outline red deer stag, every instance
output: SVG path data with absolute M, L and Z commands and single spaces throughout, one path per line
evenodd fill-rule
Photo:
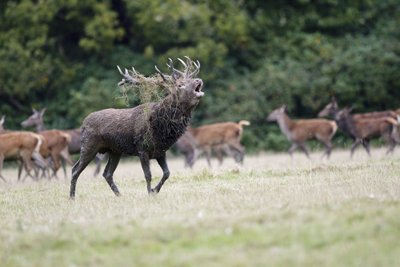
M 140 86 L 144 83 L 154 84 L 168 91 L 166 97 L 158 102 L 145 103 L 134 108 L 122 109 L 106 109 L 91 113 L 84 120 L 82 124 L 81 148 L 80 157 L 73 167 L 70 191 L 70 198 L 74 199 L 77 179 L 82 172 L 97 153 L 108 153 L 109 157 L 103 176 L 116 196 L 121 195 L 113 180 L 113 174 L 119 162 L 121 155 L 131 155 L 139 157 L 146 181 L 148 194 L 158 193 L 170 174 L 166 159 L 166 152 L 185 131 L 191 119 L 192 112 L 204 95 L 202 91 L 203 81 L 196 77 L 200 69 L 200 63 L 192 61 L 187 56 L 185 61 L 178 59 L 185 66 L 183 71 L 175 69 L 171 58 L 168 65 L 172 75 L 165 75 L 155 66 L 159 76 L 145 77 L 137 73 L 134 69 L 123 72 L 119 70 L 124 79 L 118 84 L 123 86 L 127 84 L 134 87 Z M 152 176 L 149 163 L 151 159 L 156 159 L 163 172 L 163 176 L 155 188 L 151 187 Z
M 188 127 L 188 130 L 193 136 L 195 138 L 197 145 L 197 149 L 205 152 L 208 164 L 211 168 L 211 153 L 213 149 L 218 151 L 217 153 L 223 153 L 222 151 L 226 146 L 234 156 L 235 161 L 239 163 L 243 163 L 245 149 L 240 142 L 243 132 L 243 126 L 251 124 L 247 121 L 243 120 L 238 123 L 234 122 L 227 122 L 205 125 L 195 128 Z M 219 159 L 221 163 L 221 155 L 217 154 Z
M 337 130 L 337 126 L 335 122 L 330 120 L 322 119 L 314 119 L 292 120 L 289 117 L 286 113 L 286 105 L 272 111 L 267 118 L 268 121 L 277 121 L 281 131 L 293 145 L 289 148 L 289 153 L 291 156 L 295 149 L 300 148 L 303 153 L 309 158 L 309 154 L 307 149 L 304 143 L 308 140 L 315 139 L 321 142 L 325 146 L 325 150 L 323 157 L 326 155 L 328 159 L 331 153 L 332 147 L 331 140 Z

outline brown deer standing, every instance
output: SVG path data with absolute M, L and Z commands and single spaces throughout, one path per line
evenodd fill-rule
M 232 122 L 227 122 L 204 125 L 196 128 L 189 127 L 188 130 L 193 136 L 195 138 L 197 145 L 197 149 L 205 152 L 208 164 L 211 168 L 211 153 L 213 149 L 218 151 L 216 151 L 221 164 L 222 150 L 226 149 L 231 151 L 234 156 L 235 161 L 239 163 L 243 163 L 245 148 L 240 142 L 243 132 L 243 126 L 251 124 L 247 121 L 243 120 L 238 123 Z
M 74 199 L 77 179 L 82 172 L 97 153 L 108 153 L 109 157 L 103 175 L 115 195 L 120 196 L 119 191 L 113 180 L 113 175 L 122 154 L 138 156 L 146 179 L 148 193 L 158 193 L 170 174 L 166 159 L 166 152 L 185 131 L 191 119 L 191 114 L 204 94 L 202 91 L 203 81 L 195 77 L 200 69 L 200 63 L 191 61 L 188 57 L 186 63 L 179 59 L 185 68 L 183 72 L 174 68 L 172 60 L 170 58 L 168 66 L 172 72 L 170 76 L 164 74 L 156 67 L 160 77 L 145 77 L 133 71 L 120 72 L 124 77 L 119 85 L 129 84 L 133 86 L 139 86 L 144 83 L 149 82 L 158 84 L 161 88 L 168 89 L 168 95 L 159 102 L 146 103 L 129 109 L 106 109 L 89 114 L 82 123 L 81 149 L 80 157 L 73 167 L 70 191 L 70 198 Z M 156 187 L 152 190 L 151 183 L 152 177 L 149 164 L 151 159 L 156 159 L 164 174 Z
M 323 157 L 325 156 L 330 157 L 332 146 L 331 140 L 337 130 L 337 126 L 335 122 L 330 120 L 322 119 L 314 119 L 292 120 L 289 117 L 286 113 L 286 106 L 284 105 L 279 108 L 272 111 L 269 115 L 267 119 L 269 121 L 277 121 L 281 131 L 293 145 L 289 148 L 289 153 L 292 157 L 292 153 L 298 148 L 309 158 L 309 154 L 307 149 L 304 143 L 308 140 L 315 139 L 321 142 L 325 146 L 325 150 Z
M 57 177 L 57 172 L 61 165 L 60 160 L 62 158 L 72 165 L 72 162 L 69 155 L 68 150 L 68 145 L 71 141 L 71 136 L 58 130 L 46 130 L 43 125 L 37 123 L 38 118 L 42 118 L 46 108 L 39 112 L 33 109 L 33 114 L 20 124 L 24 128 L 35 126 L 37 133 L 44 137 L 44 141 L 40 149 L 41 155 L 46 158 L 49 157 L 52 159 L 53 165 L 53 176 Z

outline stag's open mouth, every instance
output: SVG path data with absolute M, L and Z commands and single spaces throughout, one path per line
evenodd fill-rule
M 195 95 L 197 96 L 195 97 L 202 97 L 204 94 L 204 92 L 202 92 L 202 85 L 204 84 L 200 83 L 196 86 L 196 87 L 194 91 Z

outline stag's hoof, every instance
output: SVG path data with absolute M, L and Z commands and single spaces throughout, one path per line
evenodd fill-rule
M 152 189 L 147 193 L 150 195 L 155 195 L 159 192 L 155 189 Z

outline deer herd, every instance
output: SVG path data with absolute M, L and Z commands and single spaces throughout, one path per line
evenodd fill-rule
M 147 103 L 128 109 L 106 109 L 89 114 L 80 128 L 65 130 L 47 130 L 43 122 L 43 118 L 46 108 L 39 111 L 33 109 L 33 114 L 20 124 L 24 128 L 34 128 L 35 132 L 8 130 L 4 128 L 5 116 L 0 119 L 0 179 L 7 182 L 1 172 L 4 160 L 17 160 L 19 165 L 18 181 L 25 170 L 24 180 L 28 176 L 36 180 L 40 177 L 57 178 L 58 171 L 62 166 L 66 177 L 65 164 L 72 165 L 71 155 L 79 154 L 80 158 L 73 166 L 70 193 L 71 200 L 75 197 L 76 183 L 80 174 L 93 159 L 97 164 L 95 175 L 99 173 L 102 154 L 108 155 L 108 160 L 103 175 L 115 195 L 120 195 L 119 191 L 113 180 L 113 174 L 118 165 L 121 156 L 137 156 L 140 160 L 147 184 L 148 193 L 158 193 L 169 176 L 169 171 L 166 160 L 166 151 L 173 145 L 185 156 L 185 166 L 192 168 L 199 156 L 205 154 L 209 167 L 213 153 L 221 164 L 225 156 L 230 156 L 238 163 L 243 163 L 245 148 L 241 143 L 244 127 L 250 125 L 249 121 L 243 120 L 237 122 L 224 122 L 205 125 L 195 128 L 190 126 L 191 114 L 203 96 L 203 81 L 196 77 L 200 70 L 200 63 L 185 56 L 186 61 L 178 59 L 185 69 L 181 70 L 174 67 L 173 62 L 170 58 L 167 66 L 171 73 L 167 75 L 155 67 L 159 78 L 141 76 L 135 69 L 123 71 L 118 67 L 123 78 L 118 86 L 136 86 L 148 79 L 167 91 L 167 97 L 156 103 Z M 291 144 L 289 151 L 290 156 L 297 148 L 309 158 L 309 153 L 305 143 L 312 138 L 318 141 L 326 148 L 322 156 L 329 158 L 332 150 L 332 139 L 338 129 L 353 140 L 350 152 L 351 157 L 358 145 L 362 145 L 370 155 L 369 141 L 380 136 L 388 146 L 387 153 L 392 153 L 395 147 L 400 141 L 400 109 L 359 114 L 352 114 L 352 108 L 340 108 L 334 97 L 320 112 L 317 119 L 309 119 L 293 120 L 288 116 L 285 105 L 272 111 L 267 117 L 267 121 L 276 121 L 281 131 Z M 150 159 L 156 159 L 163 172 L 160 182 L 152 189 L 151 185 L 152 176 L 149 163 Z M 325 119 L 320 117 L 330 117 L 334 120 Z

